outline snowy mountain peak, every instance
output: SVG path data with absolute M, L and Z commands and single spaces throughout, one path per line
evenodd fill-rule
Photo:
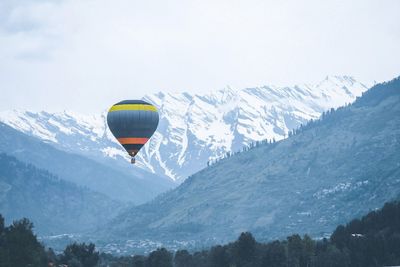
M 325 110 L 352 102 L 369 87 L 349 76 L 327 76 L 324 80 L 314 85 L 309 84 L 281 87 L 271 85 L 237 90 L 228 86 L 222 89 L 201 94 L 181 93 L 167 93 L 161 92 L 145 96 L 143 99 L 156 105 L 160 114 L 159 128 L 149 142 L 140 152 L 137 158 L 137 166 L 157 174 L 167 176 L 174 180 L 181 181 L 191 174 L 205 167 L 208 161 L 222 156 L 229 152 L 239 150 L 251 142 L 269 139 L 279 140 L 286 137 L 291 129 L 295 128 L 311 119 L 316 119 Z M 83 115 L 69 111 L 54 113 L 11 110 L 0 112 L 1 121 L 20 131 L 48 142 L 61 149 L 86 155 L 94 159 L 103 160 L 108 157 L 118 161 L 128 161 L 129 157 L 111 134 L 106 125 L 106 113 L 90 115 Z

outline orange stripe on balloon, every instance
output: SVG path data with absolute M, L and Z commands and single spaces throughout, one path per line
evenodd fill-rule
M 148 140 L 148 138 L 140 138 L 128 137 L 126 138 L 117 138 L 117 140 L 118 140 L 120 144 L 145 144 Z

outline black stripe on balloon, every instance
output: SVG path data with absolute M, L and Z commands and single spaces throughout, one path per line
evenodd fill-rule
M 123 144 L 125 145 L 121 145 L 125 148 L 125 150 L 129 151 L 134 150 L 139 151 L 143 146 L 143 144 Z

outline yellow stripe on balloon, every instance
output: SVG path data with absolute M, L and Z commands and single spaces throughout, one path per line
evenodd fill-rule
M 139 104 L 122 104 L 120 105 L 115 105 L 110 108 L 109 112 L 118 111 L 129 110 L 133 110 L 150 111 L 157 112 L 157 108 L 151 105 Z

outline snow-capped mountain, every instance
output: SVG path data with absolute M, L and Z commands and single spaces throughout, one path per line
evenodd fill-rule
M 268 139 L 279 140 L 287 136 L 288 132 L 309 120 L 318 118 L 323 111 L 352 102 L 369 87 L 348 76 L 332 76 L 314 85 L 302 85 L 287 87 L 266 86 L 237 90 L 228 88 L 203 94 L 177 93 L 159 93 L 145 96 L 143 99 L 152 103 L 158 107 L 160 115 L 160 122 L 156 132 L 149 142 L 140 152 L 137 158 L 138 166 L 159 175 L 165 175 L 178 182 L 182 181 L 188 176 L 205 167 L 208 161 L 218 158 L 229 152 L 238 150 L 252 142 Z M 112 158 L 124 165 L 128 156 L 106 127 L 106 112 L 89 116 L 67 111 L 60 113 L 17 111 L 13 110 L 0 112 L 0 121 L 20 131 L 44 140 L 63 150 L 81 154 L 100 161 Z
M 179 186 L 157 197 L 153 201 L 126 209 L 95 235 L 100 239 L 113 241 L 117 240 L 128 253 L 134 253 L 136 248 L 127 246 L 141 240 L 148 240 L 168 246 L 171 240 L 181 241 L 181 247 L 195 242 L 198 247 L 207 247 L 218 244 L 231 242 L 243 232 L 251 232 L 257 240 L 268 240 L 281 239 L 294 233 L 302 235 L 306 233 L 314 237 L 321 237 L 333 232 L 336 226 L 382 206 L 386 202 L 398 199 L 400 195 L 400 77 L 391 81 L 374 86 L 353 104 L 328 113 L 318 122 L 310 123 L 285 140 L 271 144 L 263 144 L 222 160 L 188 178 Z

